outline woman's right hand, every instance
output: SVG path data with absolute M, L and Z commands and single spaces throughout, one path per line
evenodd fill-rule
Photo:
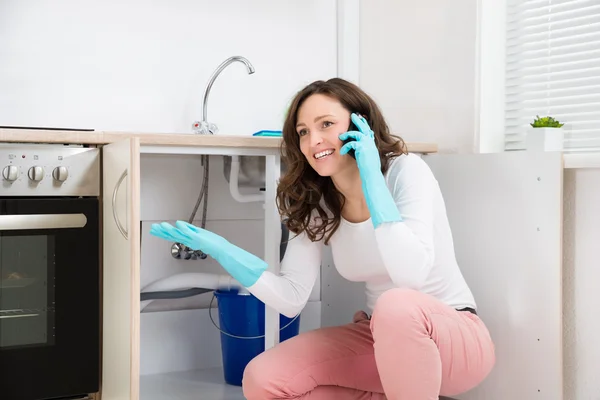
M 155 236 L 182 244 L 194 250 L 199 250 L 212 257 L 218 262 L 241 284 L 246 287 L 252 286 L 257 281 L 268 266 L 262 259 L 232 244 L 224 238 L 212 232 L 195 226 L 184 221 L 177 221 L 175 227 L 165 222 L 158 224 L 152 224 L 150 233 Z
M 183 221 L 177 221 L 175 226 L 165 222 L 158 224 L 152 224 L 150 232 L 153 235 L 164 239 L 183 244 L 189 248 L 194 250 L 198 250 L 216 259 L 215 254 L 221 252 L 228 244 L 227 240 L 220 236 L 212 232 L 195 226 Z

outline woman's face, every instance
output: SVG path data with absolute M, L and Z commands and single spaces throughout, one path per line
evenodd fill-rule
M 339 135 L 347 131 L 350 124 L 350 112 L 344 108 L 340 102 L 333 98 L 322 94 L 314 94 L 307 98 L 299 109 L 297 116 L 296 132 L 299 136 L 300 149 L 313 169 L 321 176 L 333 176 L 356 164 L 354 160 L 350 155 L 341 155 L 340 150 L 344 143 L 339 139 Z

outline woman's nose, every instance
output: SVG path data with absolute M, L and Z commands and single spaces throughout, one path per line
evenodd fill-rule
M 314 147 L 318 145 L 323 142 L 322 136 L 318 131 L 314 131 L 310 133 L 310 144 L 313 148 Z

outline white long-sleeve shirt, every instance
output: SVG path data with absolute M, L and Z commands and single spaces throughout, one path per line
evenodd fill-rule
M 429 294 L 456 309 L 467 307 L 476 308 L 475 301 L 456 261 L 452 235 L 443 198 L 438 183 L 428 165 L 418 155 L 408 154 L 393 159 L 385 176 L 385 180 L 404 221 L 382 224 L 375 230 L 370 219 L 363 222 L 353 223 L 343 219 L 330 241 L 334 263 L 341 276 L 351 281 L 365 282 L 368 311 L 372 312 L 379 296 L 391 288 L 410 288 Z M 321 262 L 322 241 L 312 242 L 303 232 L 289 240 L 278 276 L 266 270 L 248 290 L 262 301 L 288 317 L 296 316 L 305 306 L 319 274 Z

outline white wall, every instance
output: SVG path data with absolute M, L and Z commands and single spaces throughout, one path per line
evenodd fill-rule
M 116 130 L 162 132 L 189 132 L 193 121 L 200 118 L 203 91 L 213 70 L 230 55 L 243 55 L 253 63 L 257 73 L 248 76 L 242 64 L 236 63 L 223 72 L 213 88 L 207 116 L 226 134 L 250 134 L 260 129 L 276 129 L 280 127 L 287 104 L 294 92 L 312 80 L 334 76 L 336 72 L 336 0 L 316 0 L 284 2 L 273 0 L 197 0 L 118 1 L 34 0 L 25 2 L 18 0 L 3 0 L 0 4 L 0 119 L 2 125 L 59 126 Z
M 441 153 L 471 153 L 474 148 L 475 89 L 476 0 L 455 1 L 435 0 L 410 1 L 406 0 L 362 0 L 360 7 L 360 85 L 378 101 L 393 132 L 410 141 L 436 142 Z

